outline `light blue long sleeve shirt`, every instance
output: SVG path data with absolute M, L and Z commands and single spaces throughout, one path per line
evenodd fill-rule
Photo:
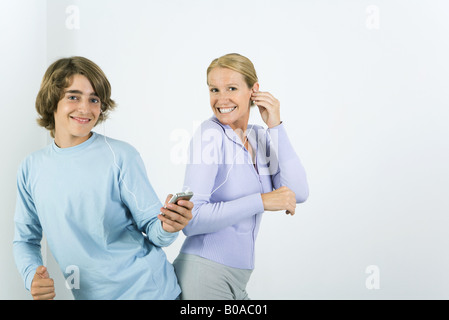
M 17 182 L 18 189 L 15 216 L 15 231 L 13 248 L 16 264 L 25 282 L 25 286 L 29 291 L 37 266 L 43 265 L 40 242 L 44 232 L 51 251 L 65 276 L 73 276 L 74 266 L 79 272 L 79 288 L 72 289 L 75 299 L 175 299 L 180 292 L 174 270 L 161 247 L 170 245 L 179 233 L 166 233 L 157 217 L 162 206 L 148 179 L 144 165 L 138 152 L 129 144 L 94 133 L 86 142 L 71 148 L 60 148 L 54 143 L 28 156 L 22 163 L 18 171 Z
M 255 160 L 243 146 L 241 140 L 230 126 L 221 124 L 215 116 L 201 123 L 190 144 L 189 159 L 186 169 L 184 186 L 195 192 L 191 200 L 195 204 L 192 212 L 193 218 L 183 230 L 186 238 L 181 249 L 183 253 L 194 254 L 228 266 L 243 269 L 254 269 L 255 242 L 264 210 L 261 194 L 270 192 L 283 186 L 289 187 L 295 194 L 297 203 L 305 202 L 309 193 L 305 170 L 289 140 L 283 124 L 269 129 L 254 125 L 248 125 L 248 140 L 255 152 Z

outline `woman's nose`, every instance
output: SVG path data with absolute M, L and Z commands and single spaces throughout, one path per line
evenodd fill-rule
M 221 104 L 226 103 L 230 102 L 229 101 L 229 95 L 226 93 L 219 93 L 218 97 L 217 98 L 217 102 Z

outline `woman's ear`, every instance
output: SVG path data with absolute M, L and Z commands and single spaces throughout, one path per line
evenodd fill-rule
M 251 92 L 258 92 L 259 90 L 259 84 L 260 83 L 256 82 L 251 89 Z M 253 100 L 251 98 L 250 102 L 250 106 L 255 106 L 255 104 Z
M 259 90 L 259 83 L 257 82 L 253 85 L 252 90 L 254 92 L 260 91 Z

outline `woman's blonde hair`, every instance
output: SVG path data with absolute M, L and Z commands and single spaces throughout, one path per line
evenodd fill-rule
M 37 120 L 38 124 L 50 131 L 52 137 L 54 137 L 55 124 L 54 115 L 57 109 L 58 102 L 63 98 L 65 89 L 71 85 L 72 77 L 77 74 L 84 75 L 90 82 L 96 94 L 100 99 L 102 112 L 96 124 L 100 123 L 106 119 L 109 111 L 111 111 L 115 108 L 116 104 L 111 98 L 111 86 L 103 71 L 95 63 L 84 57 L 76 56 L 75 57 L 63 58 L 56 61 L 49 66 L 43 78 L 40 89 L 37 96 L 35 105 L 39 116 Z
M 211 70 L 217 67 L 227 68 L 238 72 L 243 75 L 248 88 L 252 88 L 255 83 L 258 82 L 258 79 L 253 63 L 246 57 L 236 53 L 231 53 L 222 56 L 213 60 L 209 66 L 207 70 L 207 77 Z

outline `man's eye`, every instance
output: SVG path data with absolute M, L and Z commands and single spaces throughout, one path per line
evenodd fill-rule
M 213 88 L 209 90 L 211 91 L 210 92 L 214 93 L 218 92 L 218 89 L 214 88 Z
M 77 97 L 75 96 L 69 96 L 68 99 L 71 100 L 77 100 Z
M 98 103 L 101 101 L 99 99 L 93 98 L 91 100 L 92 103 Z
M 229 91 L 234 91 L 238 89 L 235 87 L 229 87 Z

